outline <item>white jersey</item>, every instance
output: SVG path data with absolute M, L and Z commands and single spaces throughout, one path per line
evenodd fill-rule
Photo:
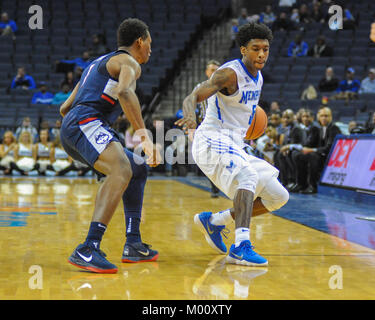
M 208 106 L 205 118 L 200 127 L 201 130 L 208 130 L 213 129 L 225 132 L 223 129 L 235 130 L 233 138 L 237 143 L 241 144 L 245 136 L 247 130 L 253 118 L 257 104 L 258 104 L 263 83 L 263 78 L 260 70 L 255 78 L 251 75 L 241 60 L 237 59 L 228 62 L 224 64 L 218 69 L 229 68 L 233 69 L 236 73 L 237 77 L 238 88 L 237 92 L 229 96 L 227 96 L 219 92 L 212 96 L 208 100 Z

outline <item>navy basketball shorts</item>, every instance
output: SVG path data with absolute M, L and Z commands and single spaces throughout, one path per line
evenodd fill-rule
M 85 119 L 79 119 L 77 114 L 73 111 L 68 113 L 63 119 L 60 131 L 60 136 L 62 145 L 67 153 L 74 159 L 87 164 L 92 168 L 100 155 L 111 141 L 119 141 L 117 133 L 105 122 L 95 116 L 88 117 Z

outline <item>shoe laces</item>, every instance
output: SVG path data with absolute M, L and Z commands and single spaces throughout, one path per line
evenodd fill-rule
M 250 242 L 251 241 L 246 241 L 243 246 L 244 249 L 247 250 L 248 250 L 252 251 L 254 248 L 253 244 L 252 246 Z
M 228 236 L 229 232 L 230 234 L 230 230 L 227 228 L 223 228 L 223 230 L 221 232 L 222 236 L 224 236 L 227 240 Z

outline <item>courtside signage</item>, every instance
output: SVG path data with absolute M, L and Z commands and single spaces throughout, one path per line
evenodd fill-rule
M 331 185 L 339 187 L 371 191 L 375 191 L 375 136 L 367 135 L 361 135 L 343 136 L 339 135 L 336 139 L 333 145 L 321 178 L 321 184 L 326 185 Z

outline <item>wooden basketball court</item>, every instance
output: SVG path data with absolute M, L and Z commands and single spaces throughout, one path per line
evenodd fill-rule
M 70 265 L 67 260 L 75 247 L 85 239 L 89 227 L 98 183 L 93 179 L 23 178 L 0 178 L 0 299 L 135 299 L 139 300 L 156 299 L 359 299 L 375 299 L 375 250 L 359 245 L 272 214 L 252 218 L 251 238 L 256 251 L 269 259 L 268 268 L 252 268 L 226 264 L 224 257 L 213 252 L 193 223 L 194 214 L 203 211 L 217 211 L 230 207 L 232 202 L 224 198 L 211 199 L 209 192 L 187 185 L 175 180 L 149 180 L 146 187 L 143 215 L 142 234 L 144 242 L 151 244 L 159 253 L 159 260 L 153 263 L 131 264 L 121 264 L 121 256 L 125 238 L 124 213 L 120 204 L 102 242 L 101 248 L 107 253 L 108 259 L 119 267 L 118 275 L 100 275 L 86 272 Z M 306 206 L 298 209 L 301 216 L 310 209 L 306 200 Z M 233 239 L 233 231 L 225 243 L 230 246 Z

